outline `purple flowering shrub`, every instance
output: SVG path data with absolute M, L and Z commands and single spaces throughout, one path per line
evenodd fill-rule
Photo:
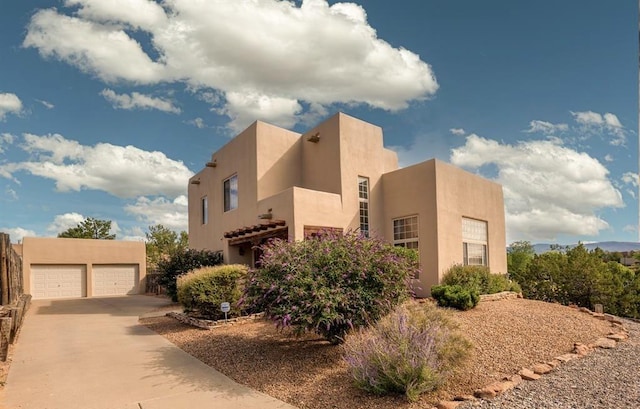
M 405 394 L 409 401 L 416 401 L 422 393 L 434 390 L 440 386 L 457 366 L 468 356 L 472 344 L 454 332 L 455 326 L 444 313 L 431 304 L 407 303 L 397 307 L 394 311 L 370 328 L 361 330 L 348 336 L 344 345 L 344 359 L 357 386 L 372 393 L 380 395 L 395 393 Z
M 275 240 L 262 247 L 261 267 L 251 271 L 247 277 L 247 283 L 241 304 L 251 311 L 262 311 L 280 327 L 290 327 L 299 334 L 309 331 L 318 333 L 334 344 L 342 343 L 347 332 L 354 328 L 371 324 L 389 312 L 397 305 L 411 296 L 410 279 L 416 272 L 416 264 L 394 251 L 393 247 L 375 238 L 365 238 L 353 232 L 343 234 L 325 232 L 303 241 L 293 241 Z

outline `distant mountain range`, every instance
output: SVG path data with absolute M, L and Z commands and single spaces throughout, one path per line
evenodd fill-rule
M 598 247 L 605 251 L 612 252 L 640 251 L 640 242 L 626 242 L 607 241 L 603 242 L 584 243 L 582 244 L 589 250 L 593 250 Z M 544 252 L 550 251 L 551 244 L 541 243 L 537 244 L 533 244 L 536 254 L 546 253 Z M 577 244 L 567 245 L 571 248 L 577 246 Z

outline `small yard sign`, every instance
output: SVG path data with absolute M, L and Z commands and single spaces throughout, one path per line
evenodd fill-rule
M 223 313 L 224 313 L 225 317 L 225 323 L 227 320 L 227 314 L 230 310 L 230 303 L 228 302 L 223 302 L 220 304 L 220 308 Z

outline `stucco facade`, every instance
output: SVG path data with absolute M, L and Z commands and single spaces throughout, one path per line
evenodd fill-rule
M 145 293 L 146 251 L 144 242 L 109 240 L 25 237 L 22 242 L 21 249 L 25 293 L 31 294 L 35 298 L 71 298 Z
M 468 261 L 485 263 L 495 273 L 506 273 L 506 249 L 502 186 L 438 160 L 431 160 L 399 170 L 396 152 L 384 148 L 382 128 L 343 114 L 339 113 L 304 134 L 300 134 L 258 121 L 253 124 L 212 155 L 210 162 L 189 180 L 189 244 L 191 248 L 223 251 L 225 262 L 253 264 L 260 255 L 254 248 L 272 236 L 300 240 L 321 228 L 332 228 L 344 231 L 360 229 L 395 244 L 419 249 L 422 272 L 416 281 L 419 297 L 428 295 L 430 287 L 439 282 L 443 272 L 453 264 L 462 264 Z M 470 224 L 476 233 L 471 244 L 464 244 L 463 227 Z

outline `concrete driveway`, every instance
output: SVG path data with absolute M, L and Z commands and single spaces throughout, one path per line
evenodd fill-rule
M 286 403 L 236 383 L 181 350 L 154 332 L 138 324 L 138 317 L 148 311 L 168 303 L 165 299 L 148 296 L 128 296 L 124 297 L 34 301 L 27 315 L 13 355 L 13 360 L 5 388 L 0 401 L 5 409 L 187 409 L 212 408 L 221 409 L 266 408 L 295 409 Z

